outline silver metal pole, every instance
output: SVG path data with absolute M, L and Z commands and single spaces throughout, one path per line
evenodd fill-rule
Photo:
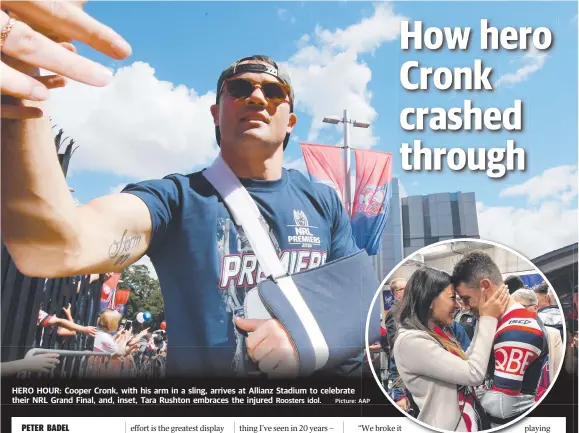
M 351 215 L 351 184 L 350 161 L 350 148 L 349 144 L 350 140 L 350 121 L 347 108 L 343 111 L 344 134 L 345 170 L 345 199 L 346 209 L 349 215 Z

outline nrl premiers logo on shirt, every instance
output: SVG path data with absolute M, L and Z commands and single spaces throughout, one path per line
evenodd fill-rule
M 312 229 L 318 229 L 314 226 L 310 226 L 307 216 L 303 211 L 294 209 L 293 212 L 295 225 L 288 226 L 293 228 L 295 235 L 288 236 L 288 243 L 291 245 L 300 245 L 303 247 L 314 245 L 320 245 L 321 243 L 320 237 L 312 233 Z

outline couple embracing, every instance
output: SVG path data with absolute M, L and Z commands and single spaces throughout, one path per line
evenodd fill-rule
M 461 259 L 455 266 L 452 275 L 426 266 L 416 270 L 408 281 L 403 299 L 397 311 L 399 328 L 394 348 L 394 354 L 400 375 L 420 410 L 418 419 L 429 426 L 452 431 L 482 431 L 507 423 L 517 418 L 533 406 L 537 387 L 546 356 L 544 328 L 534 315 L 511 298 L 498 267 L 488 255 L 479 251 L 473 251 Z M 465 308 L 471 310 L 478 318 L 474 337 L 468 349 L 463 350 L 450 331 L 454 315 L 458 306 L 457 297 L 461 298 Z

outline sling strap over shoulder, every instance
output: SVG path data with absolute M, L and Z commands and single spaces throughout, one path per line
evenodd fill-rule
M 305 331 L 313 349 L 313 354 L 315 358 L 313 369 L 317 370 L 325 366 L 329 357 L 329 350 L 325 337 L 309 307 L 296 286 L 291 276 L 287 274 L 286 269 L 280 261 L 267 231 L 264 226 L 265 222 L 257 206 L 245 188 L 231 169 L 219 154 L 211 166 L 203 171 L 203 175 L 213 186 L 222 198 L 236 224 L 242 227 L 262 269 L 265 275 L 277 285 L 296 314 L 295 315 L 301 323 L 301 328 Z

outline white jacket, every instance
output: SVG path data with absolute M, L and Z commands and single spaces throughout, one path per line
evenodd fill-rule
M 446 350 L 432 337 L 423 331 L 400 328 L 399 333 L 394 345 L 394 355 L 399 373 L 406 387 L 410 392 L 420 410 L 418 419 L 430 426 L 446 430 L 467 431 L 459 410 L 457 385 L 477 386 L 482 384 L 486 374 L 498 322 L 495 318 L 484 316 L 479 319 L 472 342 L 466 352 L 468 359 L 464 360 Z

